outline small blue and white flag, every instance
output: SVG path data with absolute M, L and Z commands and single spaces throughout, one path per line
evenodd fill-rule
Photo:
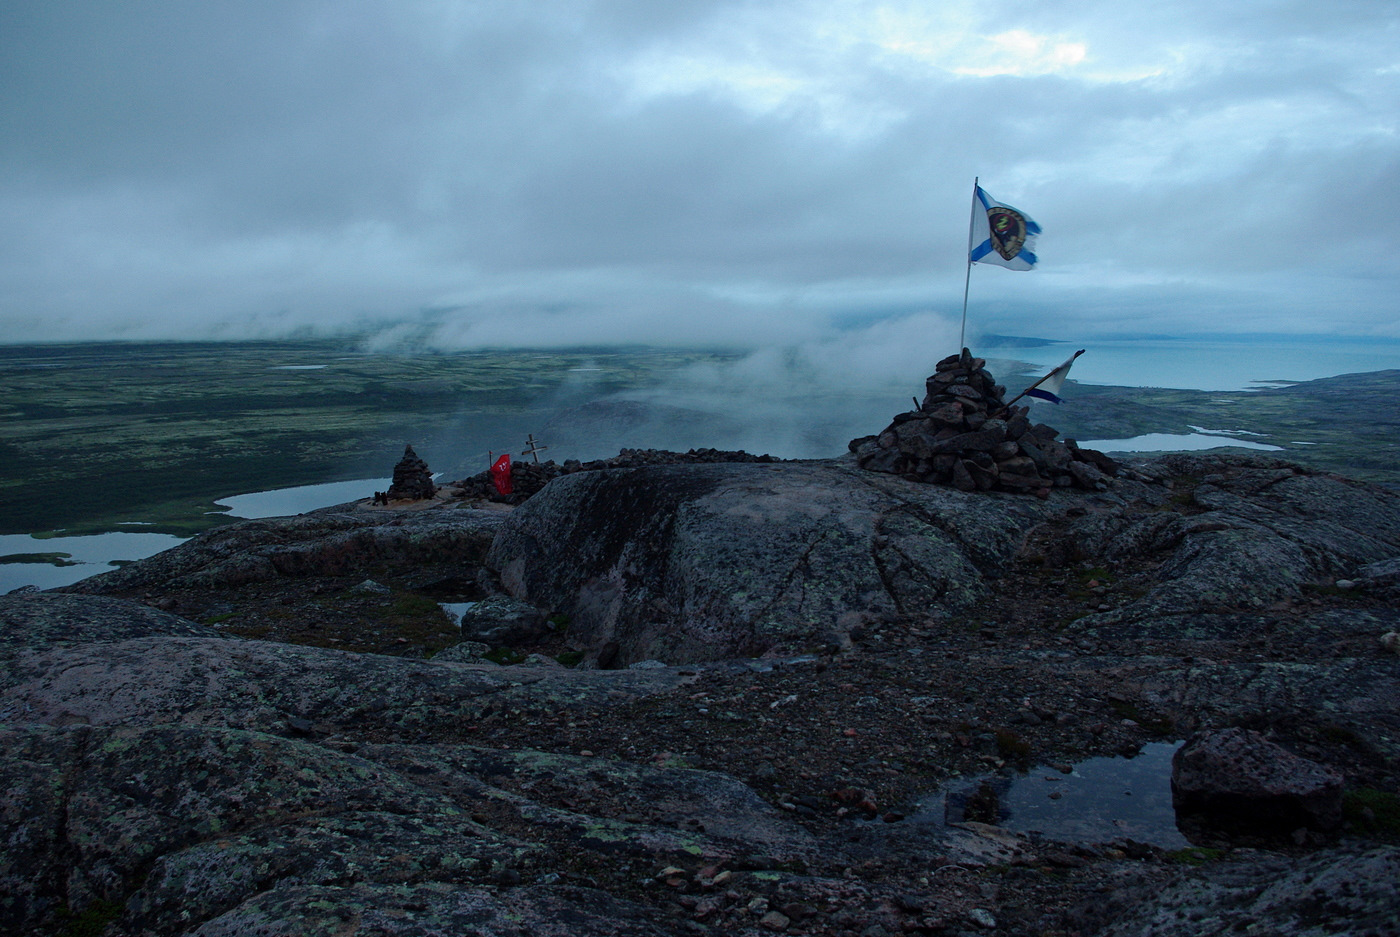
M 970 263 L 996 264 L 1012 270 L 1031 270 L 1038 259 L 1031 249 L 1037 236 L 1041 231 L 1038 224 L 1019 210 L 995 201 L 978 184 L 976 188 L 973 208 L 971 245 L 969 257 Z M 979 235 L 986 235 L 978 244 Z
M 1063 402 L 1059 394 L 1072 365 L 1079 355 L 1083 354 L 1085 350 L 1078 350 L 1070 358 L 1050 372 L 1047 376 L 1025 392 L 1025 395 L 1058 404 Z

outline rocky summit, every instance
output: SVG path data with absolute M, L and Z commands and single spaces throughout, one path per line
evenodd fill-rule
M 230 523 L 161 554 L 61 590 L 0 596 L 0 932 L 45 935 L 820 935 L 1379 935 L 1400 932 L 1400 665 L 1395 571 L 1400 568 L 1400 494 L 1266 457 L 1180 455 L 1130 462 L 1094 478 L 1037 465 L 1008 427 L 990 450 L 963 443 L 888 472 L 862 469 L 870 453 L 806 462 L 656 454 L 540 473 L 540 488 L 502 504 L 457 483 L 409 504 L 349 503 L 299 516 Z M 968 452 L 1032 464 L 1038 486 L 927 482 L 941 455 L 980 465 Z M 1155 821 L 1130 809 L 1153 795 L 1131 768 L 1187 742 L 1156 776 L 1167 812 Z M 1077 782 L 1105 763 L 1123 770 L 1108 800 L 1085 799 Z M 1012 784 L 1035 784 L 1033 813 L 1010 793 Z M 987 428 L 963 407 L 957 437 Z M 1194 817 L 1178 826 L 1172 792 Z M 1067 804 L 1069 820 L 1039 811 Z

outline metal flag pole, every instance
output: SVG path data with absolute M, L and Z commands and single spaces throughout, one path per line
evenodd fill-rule
M 977 198 L 980 177 L 974 177 L 974 188 L 969 219 L 969 231 L 968 246 L 965 255 L 966 264 L 964 298 L 959 342 L 958 346 L 960 350 L 965 347 L 965 331 L 970 280 L 971 254 L 974 237 L 974 220 L 976 216 Z

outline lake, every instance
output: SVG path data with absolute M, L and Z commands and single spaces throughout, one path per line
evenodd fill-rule
M 66 565 L 56 565 L 52 562 L 0 563 L 0 594 L 30 584 L 44 590 L 68 585 L 109 570 L 121 563 L 145 558 L 184 542 L 185 538 L 157 533 L 117 532 L 69 537 L 58 533 L 38 537 L 28 534 L 0 535 L 0 557 L 21 554 L 68 554 L 55 558 Z M 216 498 L 215 505 L 227 507 L 229 518 L 249 519 L 294 515 L 322 507 L 371 497 L 374 491 L 387 490 L 393 479 L 377 478 L 299 486 Z

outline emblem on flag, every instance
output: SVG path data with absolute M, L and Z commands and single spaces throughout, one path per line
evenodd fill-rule
M 1030 270 L 1039 260 L 1031 250 L 1035 238 L 1041 230 L 1038 224 L 1019 210 L 994 200 L 978 185 L 975 191 L 973 226 L 975 232 L 980 226 L 977 219 L 978 205 L 985 214 L 985 239 L 971 248 L 969 259 L 971 263 L 991 263 L 1015 270 Z

